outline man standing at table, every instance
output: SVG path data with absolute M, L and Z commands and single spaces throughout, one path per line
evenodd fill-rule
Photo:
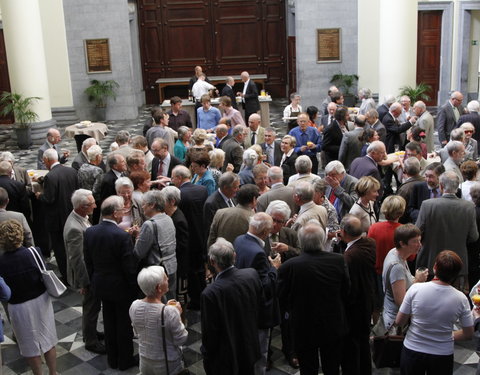
M 226 78 L 226 85 L 222 88 L 221 95 L 222 96 L 228 96 L 231 100 L 232 107 L 235 109 L 239 109 L 237 107 L 235 92 L 234 94 L 233 88 L 235 83 L 234 78 L 230 76 Z
M 185 126 L 192 128 L 192 124 L 190 116 L 186 111 L 181 109 L 182 107 L 182 100 L 179 96 L 175 96 L 170 99 L 171 110 L 166 113 L 169 115 L 168 126 L 175 131 L 178 131 L 178 127 Z
M 258 98 L 258 90 L 256 84 L 251 80 L 248 72 L 245 71 L 241 73 L 241 79 L 244 84 L 243 91 L 241 92 L 237 92 L 237 96 L 241 96 L 243 105 L 245 112 L 245 119 L 248 120 L 251 114 L 255 113 L 260 110 L 260 104 Z
M 318 130 L 314 127 L 308 126 L 309 118 L 306 113 L 300 113 L 297 118 L 298 127 L 296 127 L 289 132 L 289 135 L 295 137 L 296 141 L 295 153 L 298 155 L 306 155 L 312 160 L 312 171 L 314 174 L 318 174 L 318 165 L 317 152 L 321 151 L 322 142 Z
M 60 156 L 59 148 L 57 145 L 61 140 L 61 136 L 59 130 L 52 128 L 48 130 L 47 135 L 46 142 L 39 148 L 37 156 L 37 169 L 43 170 L 47 169 L 47 168 L 43 161 L 43 155 L 46 149 L 56 149 L 58 156 L 58 160 L 60 164 L 64 164 L 68 159 L 67 159 L 69 155 L 69 151 L 64 151 L 62 156 Z

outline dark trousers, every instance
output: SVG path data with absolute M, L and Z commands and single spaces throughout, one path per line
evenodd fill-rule
M 400 369 L 401 375 L 451 375 L 453 372 L 453 355 L 436 355 L 418 352 L 408 349 L 404 346 L 401 354 Z
M 351 332 L 345 339 L 343 345 L 342 358 L 341 362 L 343 375 L 358 375 L 371 374 L 372 370 L 369 337 L 369 333 L 365 333 Z
M 315 155 L 308 157 L 311 159 L 312 163 L 312 170 L 311 170 L 313 174 L 318 175 L 319 164 L 316 153 Z
M 63 230 L 58 231 L 50 231 L 49 233 L 50 239 L 50 243 L 54 253 L 57 263 L 60 272 L 63 279 L 65 280 L 67 279 L 66 266 L 66 254 L 63 235 Z
M 82 306 L 83 310 L 82 319 L 82 332 L 86 347 L 87 346 L 93 346 L 98 343 L 97 330 L 97 322 L 99 313 L 101 309 L 101 303 L 100 299 L 96 297 L 89 288 L 86 293 L 83 297 Z
M 319 371 L 319 357 L 318 352 L 320 349 L 320 355 L 322 366 L 322 372 L 326 375 L 338 375 L 340 372 L 340 367 L 342 348 L 341 341 L 336 342 L 331 342 L 320 344 L 319 348 L 313 348 L 308 350 L 302 351 L 297 350 L 297 354 L 300 366 L 300 375 L 317 375 Z
M 295 351 L 293 345 L 293 328 L 291 323 L 291 319 L 285 319 L 286 311 L 281 311 L 281 323 L 280 323 L 282 343 L 282 351 L 284 354 L 287 361 L 290 357 L 295 356 Z
M 112 368 L 117 368 L 123 370 L 131 367 L 134 361 L 133 356 L 133 331 L 129 314 L 129 310 L 131 303 L 130 299 L 117 301 L 113 301 L 102 299 L 105 336 L 105 341 L 108 365 Z M 111 291 L 114 293 L 119 291 Z
M 187 288 L 188 292 L 188 295 L 190 299 L 190 306 L 195 307 L 195 308 L 200 307 L 200 296 L 203 290 L 206 286 L 205 273 L 204 269 L 193 270 L 189 271 L 187 276 L 188 284 Z

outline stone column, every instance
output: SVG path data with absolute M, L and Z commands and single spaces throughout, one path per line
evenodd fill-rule
M 33 103 L 32 108 L 38 115 L 38 122 L 34 123 L 32 129 L 32 138 L 36 144 L 45 139 L 47 129 L 56 125 L 52 118 L 46 65 L 41 20 L 38 0 L 0 0 L 0 7 L 2 15 L 9 75 L 12 91 L 27 97 L 35 96 L 43 98 Z
M 397 96 L 399 93 L 399 88 L 406 85 L 415 86 L 416 82 L 417 29 L 418 7 L 417 0 L 380 0 L 380 5 L 379 50 L 379 102 L 383 104 L 383 99 L 385 95 L 390 94 Z

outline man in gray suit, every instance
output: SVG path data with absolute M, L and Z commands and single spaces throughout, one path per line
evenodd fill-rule
M 447 144 L 450 137 L 450 132 L 455 128 L 460 117 L 463 114 L 464 110 L 462 106 L 463 96 L 459 91 L 454 91 L 451 95 L 449 100 L 439 109 L 437 114 L 436 123 L 437 128 L 440 142 L 443 146 Z
M 463 261 L 463 267 L 454 285 L 458 289 L 464 292 L 468 291 L 467 279 L 468 267 L 467 243 L 476 241 L 479 235 L 477 229 L 475 207 L 473 203 L 459 198 L 455 195 L 459 186 L 460 182 L 457 175 L 452 171 L 447 171 L 440 176 L 440 189 L 442 193 L 442 197 L 435 199 L 429 199 L 424 201 L 421 206 L 416 225 L 422 232 L 422 248 L 419 253 L 417 259 L 417 267 L 424 266 L 429 268 L 430 275 L 433 275 L 433 268 L 436 256 L 443 250 L 448 249 L 457 253 Z
M 265 212 L 271 201 L 278 200 L 284 201 L 290 208 L 292 216 L 297 210 L 293 197 L 293 187 L 288 187 L 283 184 L 283 172 L 282 168 L 274 166 L 270 168 L 267 173 L 268 183 L 271 188 L 272 189 L 263 194 L 258 198 L 256 212 Z
M 446 146 L 449 156 L 445 162 L 444 161 L 444 166 L 446 171 L 453 171 L 458 177 L 460 182 L 463 182 L 463 176 L 460 170 L 459 166 L 462 162 L 465 155 L 465 147 L 463 143 L 459 141 L 450 141 Z
M 355 186 L 358 181 L 358 179 L 346 173 L 345 168 L 341 162 L 337 161 L 332 161 L 325 166 L 325 181 L 328 185 L 325 192 L 325 199 L 329 200 L 335 208 L 337 212 L 338 220 L 340 221 L 344 215 L 348 213 L 353 205 L 359 197 L 355 191 Z
M 351 163 L 354 159 L 361 156 L 361 151 L 363 145 L 359 138 L 362 134 L 364 129 L 365 123 L 365 115 L 358 115 L 355 119 L 355 128 L 352 130 L 344 134 L 340 145 L 339 154 L 339 160 L 344 166 L 348 171 Z
M 234 168 L 233 172 L 238 173 L 240 170 L 241 165 L 243 161 L 243 149 L 242 145 L 245 139 L 247 132 L 247 128 L 242 125 L 236 125 L 233 129 L 232 133 L 232 137 L 223 143 L 222 148 L 225 153 L 225 159 L 222 171 L 225 172 L 228 164 L 232 164 Z
M 427 148 L 427 152 L 430 153 L 434 151 L 434 121 L 433 117 L 427 109 L 425 103 L 422 101 L 418 101 L 414 104 L 413 108 L 414 114 L 418 117 L 416 125 L 425 131 L 425 141 Z
M 324 230 L 326 229 L 328 217 L 327 210 L 322 206 L 317 205 L 313 202 L 314 190 L 311 182 L 301 182 L 294 187 L 294 199 L 297 206 L 300 207 L 300 210 L 294 224 L 292 225 L 292 229 L 298 232 L 298 230 L 308 222 L 313 219 L 318 221 Z
M 31 230 L 24 215 L 22 213 L 13 211 L 7 211 L 6 208 L 9 202 L 8 192 L 4 188 L 0 187 L 0 222 L 13 219 L 17 220 L 22 226 L 24 231 L 24 236 L 23 245 L 26 247 L 34 246 L 34 243 Z M 3 249 L 0 247 L 0 253 L 3 253 Z
M 379 114 L 376 109 L 372 109 L 367 112 L 366 116 L 366 120 L 372 129 L 376 131 L 379 137 L 379 140 L 385 143 L 386 139 L 386 129 L 384 125 L 380 122 L 379 118 Z
M 62 164 L 66 163 L 67 159 L 69 155 L 69 151 L 64 151 L 61 156 L 57 144 L 61 141 L 61 137 L 60 132 L 56 129 L 52 128 L 48 130 L 47 135 L 46 141 L 39 149 L 37 155 L 37 169 L 45 170 L 47 168 L 43 160 L 43 156 L 44 152 L 48 149 L 53 149 L 57 151 L 58 157 L 58 161 Z
M 96 329 L 99 311 L 100 313 L 101 303 L 100 299 L 96 297 L 90 288 L 90 281 L 84 261 L 83 243 L 84 233 L 91 225 L 88 219 L 96 206 L 94 198 L 90 190 L 82 189 L 77 189 L 71 197 L 73 208 L 65 223 L 63 233 L 67 262 L 67 280 L 71 287 L 79 291 L 83 296 L 82 307 L 83 311 L 82 316 L 82 332 L 86 350 L 100 354 L 106 354 L 105 346 L 99 342 Z

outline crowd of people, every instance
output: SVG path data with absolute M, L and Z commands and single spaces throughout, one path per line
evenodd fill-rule
M 421 100 L 411 105 L 409 97 L 388 97 L 377 107 L 369 89 L 361 89 L 359 113 L 350 113 L 338 88 L 331 87 L 323 104 L 302 110 L 300 94 L 293 94 L 283 117 L 290 131 L 280 139 L 273 127 L 262 128 L 258 102 L 258 89 L 246 71 L 242 73 L 243 91 L 233 92 L 234 80 L 228 77 L 220 99 L 220 110 L 211 106 L 209 91 L 216 90 L 198 66 L 189 88 L 197 104 L 196 130 L 179 97 L 172 97 L 170 112 L 155 106 L 140 136 L 119 130 L 107 156 L 93 138 L 87 138 L 69 168 L 69 154 L 59 151 L 60 132 L 50 128 L 45 143 L 38 151 L 38 168 L 49 170 L 43 178 L 33 178 L 41 189 L 32 189 L 32 180 L 10 152 L 0 154 L 0 292 L 20 350 L 35 374 L 41 374 L 41 355 L 45 357 L 50 375 L 56 374 L 56 334 L 52 304 L 36 264 L 32 209 L 41 210 L 48 241 L 35 250 L 48 259 L 53 251 L 62 281 L 82 295 L 82 331 L 86 350 L 106 355 L 110 368 L 124 370 L 139 364 L 142 374 L 184 374 L 182 347 L 189 336 L 184 324 L 184 310 L 200 310 L 204 367 L 207 374 L 264 374 L 271 365 L 271 336 L 273 327 L 280 326 L 283 353 L 288 364 L 303 374 L 317 374 L 321 363 L 323 374 L 368 374 L 373 372 L 369 341 L 373 324 L 385 331 L 409 323 L 402 355 L 402 374 L 452 374 L 454 341 L 471 339 L 479 313 L 471 308 L 465 293 L 480 279 L 480 182 L 476 182 L 480 126 L 479 103 L 472 100 L 464 110 L 462 93 L 454 92 L 434 119 Z M 103 312 L 104 333 L 96 330 L 99 311 Z M 139 340 L 139 363 L 133 352 L 133 335 Z M 438 130 L 440 146 L 434 148 L 434 129 Z M 245 117 L 238 111 L 236 96 L 245 109 Z M 458 320 L 462 329 L 452 332 Z

